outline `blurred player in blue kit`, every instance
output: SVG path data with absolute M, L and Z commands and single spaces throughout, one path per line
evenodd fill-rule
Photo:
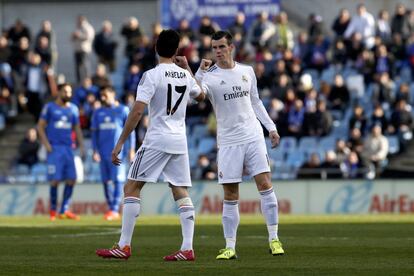
M 101 100 L 103 106 L 95 111 L 92 116 L 91 126 L 92 134 L 93 156 L 94 162 L 100 162 L 101 179 L 103 183 L 105 197 L 109 208 L 108 212 L 103 216 L 107 220 L 116 220 L 120 218 L 119 211 L 119 207 L 122 196 L 122 188 L 123 184 L 126 179 L 126 167 L 125 162 L 116 167 L 111 160 L 111 153 L 116 143 L 120 136 L 128 116 L 129 108 L 116 100 L 116 94 L 112 87 L 102 87 L 100 92 Z M 132 132 L 125 144 L 123 150 L 120 154 L 120 159 L 128 158 L 132 162 L 135 152 L 135 132 Z
M 72 88 L 69 84 L 65 83 L 58 86 L 58 94 L 56 100 L 48 103 L 43 107 L 38 124 L 38 129 L 40 141 L 45 147 L 47 152 L 48 179 L 50 182 L 50 220 L 54 221 L 57 216 L 57 197 L 58 185 L 61 181 L 65 182 L 61 207 L 59 213 L 59 218 L 79 220 L 79 216 L 69 211 L 69 206 L 77 176 L 75 166 L 75 158 L 72 146 L 72 131 L 75 131 L 78 144 L 81 156 L 84 156 L 83 137 L 79 122 L 79 111 L 77 107 L 70 102 L 72 95 Z

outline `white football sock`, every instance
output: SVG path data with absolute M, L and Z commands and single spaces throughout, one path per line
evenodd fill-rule
M 195 213 L 193 204 L 190 197 L 186 197 L 176 201 L 179 211 L 180 220 L 182 231 L 182 235 L 183 239 L 181 247 L 182 251 L 188 250 L 192 250 L 193 248 L 194 222 L 195 224 Z
M 126 245 L 130 246 L 132 237 L 134 230 L 136 219 L 139 215 L 140 209 L 140 199 L 136 197 L 125 197 L 123 202 L 123 206 L 122 225 L 121 236 L 118 244 L 121 249 Z
M 232 201 L 228 200 L 224 200 L 223 203 L 223 207 L 222 220 L 224 235 L 226 242 L 226 248 L 230 248 L 235 249 L 236 242 L 237 230 L 240 220 L 239 210 L 238 205 L 238 201 L 236 200 Z
M 268 231 L 269 235 L 269 241 L 270 241 L 274 239 L 278 239 L 278 205 L 276 196 L 272 187 L 271 189 L 263 191 L 260 191 L 261 199 L 261 209 L 266 221 Z

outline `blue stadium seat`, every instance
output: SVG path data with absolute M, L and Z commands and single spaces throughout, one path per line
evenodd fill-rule
M 275 166 L 273 171 L 272 174 L 272 179 L 283 179 L 285 180 L 294 178 L 294 174 L 291 172 L 293 171 L 291 166 L 285 163 L 283 163 L 278 166 Z
M 325 151 L 330 150 L 334 150 L 336 145 L 337 137 L 333 136 L 329 135 L 331 136 L 326 136 L 322 138 L 321 139 L 319 142 L 319 148 L 324 150 Z M 343 138 L 346 140 L 346 137 Z
M 285 158 L 286 152 L 280 147 L 276 147 L 278 148 L 272 149 L 268 151 L 269 157 L 273 162 L 275 167 L 279 166 L 285 162 Z
M 194 126 L 191 135 L 193 136 L 197 139 L 203 138 L 209 136 L 208 130 L 206 125 L 204 124 L 198 124 Z
M 22 164 L 18 164 L 14 167 L 14 171 L 16 175 L 26 175 L 30 174 L 30 169 L 28 165 Z
M 38 163 L 34 165 L 33 166 L 31 170 L 31 174 L 34 178 L 35 183 L 44 182 L 47 180 L 47 164 L 43 163 Z
M 299 142 L 298 149 L 305 151 L 311 149 L 317 148 L 318 144 L 318 141 L 316 137 L 310 136 L 304 136 L 306 137 L 302 137 Z
M 197 149 L 198 154 L 205 154 L 209 153 L 215 149 L 216 147 L 216 139 L 211 137 L 206 137 L 208 138 L 202 138 L 199 143 Z
M 363 98 L 364 96 L 365 89 L 364 80 L 363 76 L 359 74 L 351 75 L 346 78 L 346 84 L 350 92 L 351 99 L 356 100 Z
M 389 144 L 389 148 L 388 153 L 391 154 L 397 154 L 400 150 L 400 145 L 399 141 L 398 136 L 394 135 L 390 136 L 387 136 L 387 139 Z
M 336 76 L 336 71 L 334 67 L 335 66 L 330 66 L 330 67 L 322 71 L 321 77 L 321 81 L 323 81 L 329 84 L 332 84 L 334 82 L 335 74 Z
M 295 137 L 287 136 L 286 137 L 282 137 L 280 140 L 280 144 L 279 146 L 283 151 L 290 152 L 296 149 L 297 143 L 297 141 Z
M 289 153 L 288 154 L 286 162 L 289 165 L 294 168 L 298 168 L 302 166 L 305 160 L 305 158 L 306 152 L 302 150 L 298 149 Z

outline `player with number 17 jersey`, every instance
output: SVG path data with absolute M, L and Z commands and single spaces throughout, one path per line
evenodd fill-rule
M 162 63 L 145 73 L 138 86 L 137 91 L 136 100 L 148 104 L 149 114 L 149 125 L 143 143 L 142 147 L 149 148 L 173 154 L 183 154 L 188 152 L 187 146 L 185 117 L 187 105 L 189 97 L 196 98 L 202 92 L 196 81 L 187 70 L 181 68 L 174 64 L 170 64 Z

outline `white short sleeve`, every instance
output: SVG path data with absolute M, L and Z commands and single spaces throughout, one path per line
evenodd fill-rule
M 143 74 L 143 75 L 138 85 L 137 90 L 136 97 L 136 101 L 138 101 L 142 102 L 146 104 L 150 104 L 149 103 L 154 94 L 156 89 L 156 85 L 150 70 L 148 71 Z

